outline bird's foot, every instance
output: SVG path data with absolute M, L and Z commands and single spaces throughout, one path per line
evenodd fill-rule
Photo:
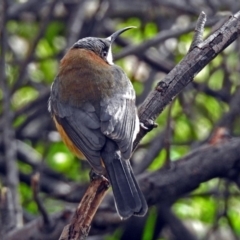
M 144 130 L 149 132 L 150 131 L 154 128 L 155 128 L 159 125 L 156 123 L 151 119 L 148 119 L 143 122 L 140 122 L 141 129 L 142 127 Z
M 93 170 L 95 169 L 91 169 L 89 173 L 90 181 L 93 181 L 97 179 L 106 179 L 106 177 L 102 174 L 98 173 L 95 171 Z

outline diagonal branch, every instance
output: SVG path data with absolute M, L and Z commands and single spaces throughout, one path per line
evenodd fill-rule
M 240 10 L 228 20 L 221 28 L 211 35 L 204 41 L 193 48 L 184 58 L 163 80 L 159 82 L 157 86 L 148 96 L 144 102 L 139 109 L 139 116 L 141 123 L 145 124 L 153 122 L 157 117 L 163 110 L 172 100 L 178 94 L 191 82 L 192 82 L 194 77 L 198 73 L 213 59 L 222 51 L 229 46 L 232 42 L 236 40 L 240 33 Z M 142 138 L 146 135 L 149 130 L 142 128 L 141 129 L 134 143 L 134 150 Z
M 104 177 L 100 175 L 95 175 L 91 182 L 78 207 L 76 210 L 74 215 L 69 224 L 65 226 L 59 239 L 60 240 L 82 240 L 87 237 L 90 230 L 92 220 L 107 191 L 109 187 L 109 181 Z

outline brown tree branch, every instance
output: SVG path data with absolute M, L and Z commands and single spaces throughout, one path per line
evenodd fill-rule
M 104 176 L 100 175 L 95 175 L 90 184 L 79 205 L 71 221 L 71 223 L 65 226 L 59 239 L 60 240 L 84 240 L 88 235 L 91 225 L 92 220 L 107 191 L 109 187 L 109 182 Z

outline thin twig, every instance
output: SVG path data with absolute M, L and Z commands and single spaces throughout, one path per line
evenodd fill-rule
M 172 38 L 180 36 L 183 34 L 188 33 L 195 29 L 196 27 L 196 22 L 194 23 L 192 23 L 187 27 L 183 29 L 174 29 L 161 31 L 160 33 L 153 38 L 150 39 L 136 46 L 130 45 L 128 47 L 124 48 L 124 50 L 114 56 L 114 60 L 118 60 L 122 58 L 133 54 L 136 55 L 140 55 L 150 48 L 170 38 Z M 208 22 L 208 25 L 212 25 L 212 24 L 217 22 L 217 19 L 215 19 Z
M 225 183 L 225 189 L 223 190 L 224 192 L 224 211 L 225 217 L 228 223 L 230 229 L 232 233 L 232 236 L 234 240 L 239 240 L 239 238 L 234 229 L 234 225 L 231 219 L 231 218 L 228 213 L 230 205 L 230 198 L 231 196 L 229 191 L 230 189 L 230 182 L 226 180 Z
M 171 137 L 172 133 L 171 128 L 171 114 L 173 103 L 174 102 L 170 103 L 167 116 L 167 124 L 166 128 L 165 135 L 164 143 L 166 151 L 166 158 L 164 164 L 165 167 L 169 168 L 170 166 L 171 158 L 170 154 L 171 146 Z
M 19 75 L 16 81 L 12 90 L 13 93 L 15 91 L 23 84 L 27 67 L 30 62 L 32 61 L 35 50 L 47 27 L 49 22 L 51 19 L 55 6 L 59 0 L 52 0 L 50 4 L 47 12 L 45 17 L 43 19 L 39 28 L 39 31 L 29 48 L 28 53 L 25 59 L 21 65 L 20 68 Z
M 206 19 L 206 14 L 203 12 L 201 12 L 199 16 L 196 24 L 195 31 L 194 35 L 193 40 L 189 49 L 190 52 L 194 47 L 203 42 L 203 38 L 204 28 L 207 18 Z
M 149 167 L 156 157 L 157 157 L 164 147 L 164 140 L 166 133 L 166 131 L 164 131 L 160 133 L 149 143 L 148 150 L 141 158 L 140 162 L 138 164 L 134 165 L 134 173 L 137 175 L 141 173 Z
M 43 218 L 44 225 L 48 227 L 51 227 L 51 221 L 45 208 L 43 204 L 42 203 L 41 199 L 39 197 L 39 188 L 40 174 L 38 173 L 36 173 L 32 176 L 31 181 L 31 185 L 33 193 L 33 197 L 38 207 L 38 209 L 41 214 Z

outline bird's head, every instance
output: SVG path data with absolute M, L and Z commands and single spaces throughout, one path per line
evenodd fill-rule
M 106 38 L 87 37 L 79 40 L 74 44 L 72 48 L 80 48 L 90 50 L 92 51 L 100 57 L 106 62 L 111 65 L 113 65 L 113 60 L 111 46 L 112 44 L 119 35 L 126 31 L 135 27 L 130 26 L 122 29 L 115 32 L 110 36 Z

